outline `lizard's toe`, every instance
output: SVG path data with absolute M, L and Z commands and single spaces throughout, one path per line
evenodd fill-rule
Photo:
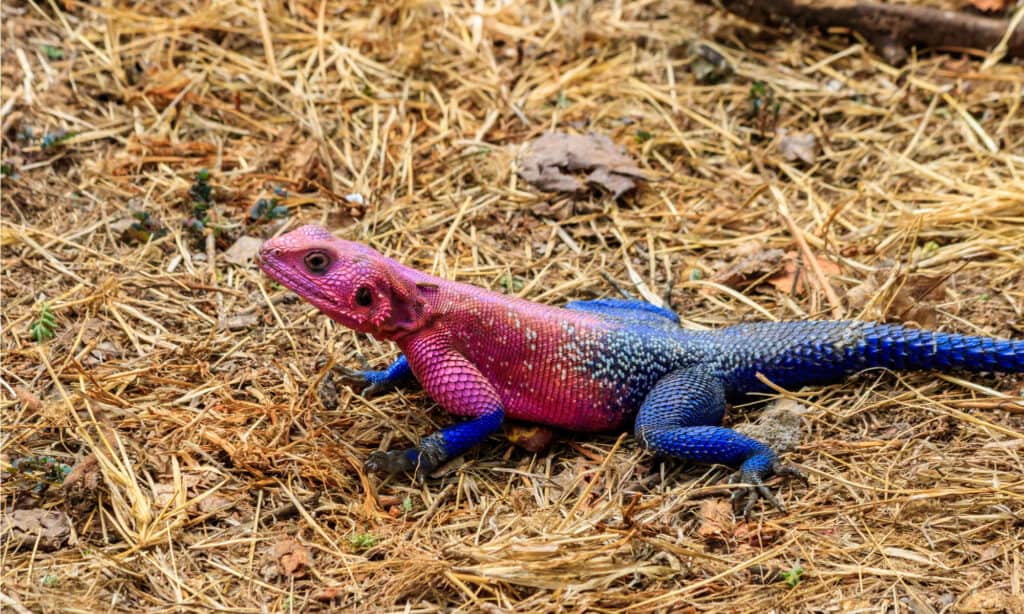
M 341 366 L 335 366 L 332 370 L 331 376 L 337 383 L 349 385 L 358 390 L 359 394 L 368 397 L 385 390 L 387 386 L 383 384 L 382 372 L 365 369 L 357 369 Z
M 795 477 L 807 483 L 807 478 L 804 473 L 794 466 L 783 463 L 772 455 L 757 455 L 744 462 L 740 470 L 734 473 L 729 479 L 729 483 L 744 483 L 750 485 L 745 488 L 738 489 L 733 492 L 731 499 L 734 509 L 738 513 L 742 502 L 742 516 L 748 517 L 758 499 L 763 499 L 781 512 L 786 513 L 786 508 L 772 493 L 768 487 L 764 484 L 764 480 L 772 475 L 778 475 L 784 477 Z

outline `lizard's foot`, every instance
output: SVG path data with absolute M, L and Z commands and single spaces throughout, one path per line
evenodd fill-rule
M 371 453 L 364 463 L 364 468 L 367 472 L 385 475 L 388 476 L 411 471 L 416 468 L 413 460 L 405 450 L 399 450 L 383 451 L 379 450 Z
M 364 463 L 364 468 L 367 472 L 390 476 L 402 473 L 411 473 L 417 483 L 423 483 L 427 478 L 437 467 L 439 463 L 432 461 L 429 456 L 414 448 L 405 450 L 373 451 Z
M 735 490 L 731 497 L 731 501 L 735 511 L 742 500 L 746 500 L 741 511 L 744 518 L 748 517 L 758 499 L 764 499 L 774 507 L 785 514 L 786 509 L 764 484 L 764 480 L 772 475 L 795 477 L 807 483 L 807 477 L 795 466 L 784 464 L 772 455 L 760 454 L 746 460 L 739 470 L 729 478 L 729 483 L 745 483 L 751 485 L 747 488 Z
M 329 377 L 335 378 L 338 383 L 348 384 L 358 389 L 359 394 L 363 396 L 370 396 L 387 390 L 391 386 L 386 383 L 386 372 L 366 369 L 354 369 L 342 366 L 334 366 Z

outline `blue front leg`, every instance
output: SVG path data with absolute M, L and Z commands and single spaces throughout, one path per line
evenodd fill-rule
M 405 356 L 401 355 L 384 370 L 370 370 L 366 369 L 360 370 L 339 366 L 334 370 L 340 375 L 342 379 L 363 386 L 361 393 L 366 396 L 414 383 L 416 379 Z

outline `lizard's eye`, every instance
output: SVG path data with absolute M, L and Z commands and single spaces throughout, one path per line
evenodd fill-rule
M 358 306 L 364 307 L 368 307 L 372 304 L 373 300 L 372 294 L 370 288 L 366 286 L 360 286 L 355 293 L 355 301 Z
M 317 274 L 325 272 L 330 264 L 330 259 L 326 252 L 319 250 L 315 250 L 306 254 L 303 260 L 306 267 L 311 273 Z

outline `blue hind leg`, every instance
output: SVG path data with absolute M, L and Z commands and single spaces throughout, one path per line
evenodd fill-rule
M 762 498 L 782 510 L 781 505 L 764 484 L 764 480 L 774 474 L 802 476 L 797 470 L 780 462 L 777 456 L 766 444 L 730 429 L 718 426 L 726 408 L 725 387 L 721 377 L 705 367 L 699 366 L 672 372 L 662 378 L 648 394 L 639 411 L 634 428 L 636 437 L 647 447 L 656 452 L 684 459 L 707 463 L 719 463 L 739 468 L 738 476 L 741 481 L 751 485 L 747 491 L 737 490 L 732 497 L 735 504 L 746 494 L 746 502 L 742 512 L 747 516 L 758 498 Z

